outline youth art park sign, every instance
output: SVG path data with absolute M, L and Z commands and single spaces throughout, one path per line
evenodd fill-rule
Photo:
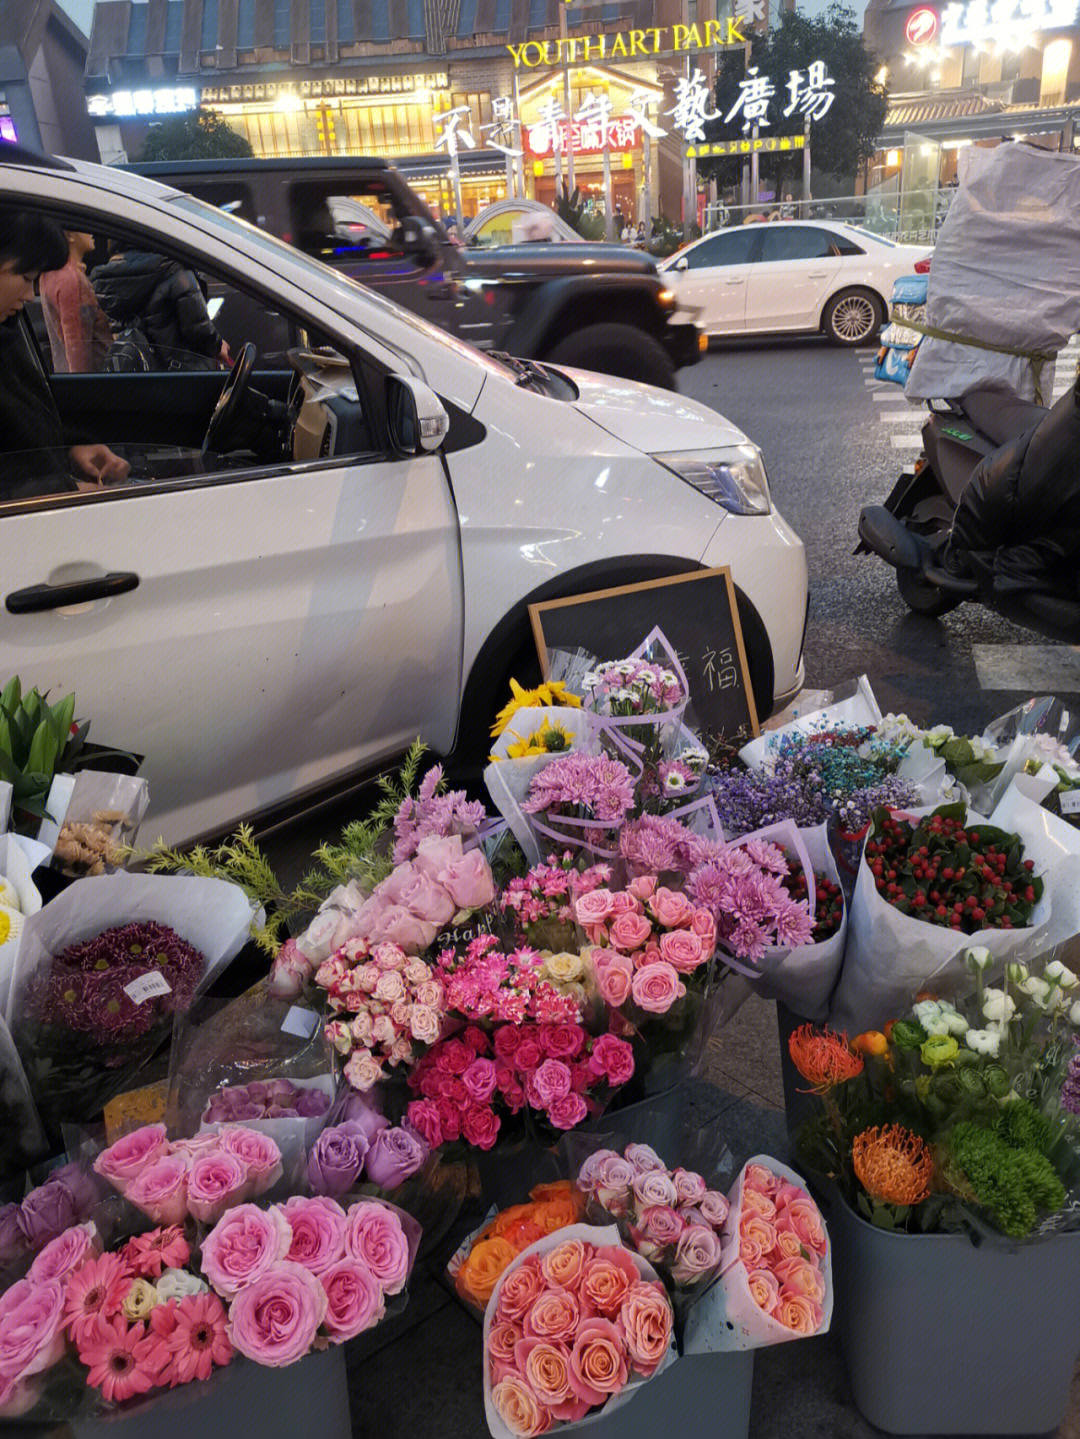
M 605 32 L 583 37 L 564 37 L 542 42 L 534 41 L 506 45 L 516 69 L 561 65 L 564 61 L 573 64 L 587 64 L 595 61 L 678 54 L 748 44 L 748 38 L 742 28 L 747 22 L 745 18 L 730 18 L 686 25 L 680 24 L 616 32 Z

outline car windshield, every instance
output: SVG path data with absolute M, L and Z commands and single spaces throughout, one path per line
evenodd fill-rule
M 179 192 L 170 202 L 177 208 L 188 211 L 202 221 L 210 221 L 217 227 L 228 232 L 238 245 L 248 250 L 256 246 L 279 257 L 286 257 L 291 269 L 308 275 L 322 285 L 331 285 L 339 291 L 342 312 L 380 344 L 394 346 L 371 323 L 365 324 L 358 316 L 355 304 L 358 297 L 364 306 L 381 309 L 429 340 L 440 344 L 504 377 L 512 373 L 507 366 L 389 300 L 376 290 L 358 283 L 337 269 L 328 266 L 263 230 L 200 199 Z

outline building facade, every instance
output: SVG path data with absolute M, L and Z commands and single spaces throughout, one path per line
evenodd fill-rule
M 87 58 L 88 38 L 56 0 L 2 0 L 0 7 L 0 140 L 18 141 L 38 150 L 85 159 L 98 159 L 98 149 L 84 96 L 83 76 Z
M 661 116 L 672 107 L 676 83 L 688 75 L 691 59 L 709 75 L 716 43 L 728 43 L 732 0 L 718 0 L 728 17 L 717 19 L 716 0 L 587 0 L 569 7 L 556 0 L 98 0 L 86 70 L 86 90 L 103 160 L 138 159 L 146 132 L 160 117 L 201 106 L 215 110 L 263 156 L 377 155 L 393 160 L 438 214 L 453 213 L 449 150 L 456 148 L 465 218 L 512 190 L 551 203 L 559 177 L 598 198 L 603 195 L 604 123 L 613 198 L 628 221 L 663 213 L 678 219 L 683 199 L 683 143 Z

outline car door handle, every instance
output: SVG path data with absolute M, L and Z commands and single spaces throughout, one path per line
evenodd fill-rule
M 139 575 L 132 572 L 113 572 L 97 578 L 74 581 L 56 585 L 43 584 L 31 586 L 9 593 L 5 601 L 6 609 L 13 614 L 23 614 L 64 607 L 110 597 L 134 590 L 140 583 Z
M 745 278 L 739 278 L 737 279 L 729 279 L 724 282 L 727 286 L 738 286 L 745 283 Z
M 828 279 L 828 272 L 815 272 L 809 274 L 808 278 L 815 280 Z

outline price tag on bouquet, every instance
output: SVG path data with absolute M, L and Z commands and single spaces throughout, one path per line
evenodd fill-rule
M 172 988 L 164 975 L 154 972 L 150 972 L 141 976 L 124 986 L 124 991 L 135 1004 L 139 1005 L 153 998 L 165 996 L 172 993 Z
M 741 732 L 755 736 L 759 733 L 754 684 L 771 695 L 772 677 L 756 654 L 752 670 L 746 651 L 738 595 L 728 567 L 695 571 L 649 582 L 580 594 L 528 606 L 544 678 L 551 678 L 549 655 L 553 650 L 584 651 L 601 661 L 625 657 L 644 635 L 658 628 L 673 648 L 688 682 L 689 696 L 699 731 L 731 737 Z

